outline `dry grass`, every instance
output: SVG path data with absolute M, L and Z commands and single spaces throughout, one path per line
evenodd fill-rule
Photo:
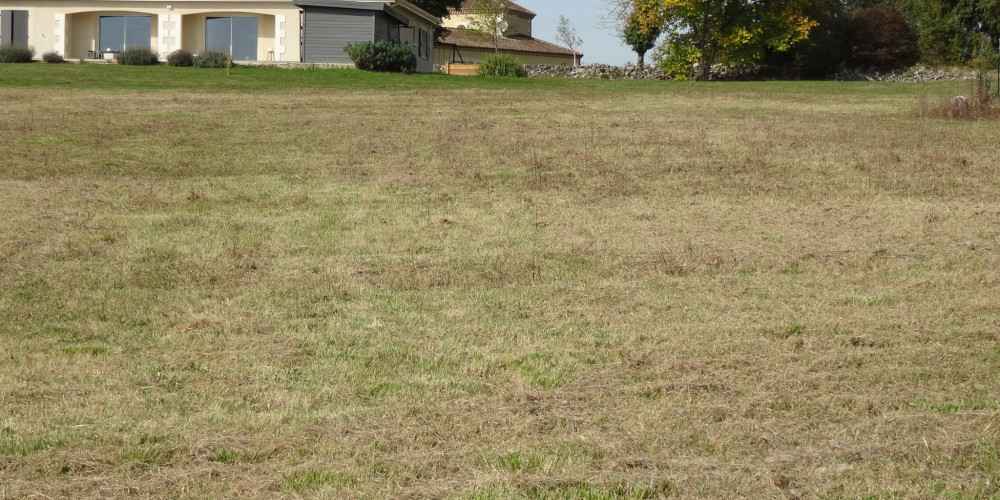
M 996 498 L 1000 493 L 998 393 L 1000 382 L 1000 158 L 995 124 L 912 118 L 917 93 L 869 96 L 864 85 L 837 96 L 792 91 L 775 95 L 735 85 L 620 94 L 561 91 L 272 92 L 267 94 L 135 92 L 112 96 L 102 92 L 0 89 L 0 420 L 0 497 L 48 496 L 508 498 L 809 497 Z
M 997 98 L 997 91 L 993 89 L 994 75 L 988 72 L 980 71 L 977 79 L 971 80 L 968 95 L 955 95 L 945 99 L 938 97 L 924 96 L 921 101 L 919 109 L 919 115 L 926 118 L 945 118 L 967 120 L 993 120 L 1000 119 L 1000 102 Z

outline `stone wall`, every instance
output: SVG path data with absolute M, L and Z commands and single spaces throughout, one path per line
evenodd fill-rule
M 625 66 L 613 66 L 602 64 L 593 64 L 579 67 L 553 65 L 526 65 L 529 77 L 551 77 L 574 78 L 603 79 L 632 79 L 663 80 L 667 79 L 667 75 L 661 71 L 650 65 L 642 69 L 630 64 Z
M 864 71 L 855 69 L 841 68 L 832 79 L 838 81 L 871 81 L 914 83 L 950 80 L 969 80 L 977 78 L 977 72 L 955 68 L 948 71 L 931 69 L 921 65 L 916 65 L 906 70 L 884 73 L 876 71 Z
M 526 65 L 529 77 L 620 79 L 666 80 L 671 78 L 665 73 L 648 64 L 643 70 L 631 64 L 623 66 L 613 66 L 601 64 L 594 64 L 578 67 L 550 65 Z M 957 68 L 947 71 L 917 65 L 909 69 L 886 73 L 844 68 L 837 71 L 829 80 L 844 81 L 923 82 L 975 79 L 976 72 Z M 728 68 L 722 65 L 713 65 L 710 71 L 709 79 L 713 81 L 751 81 L 774 80 L 795 80 L 797 76 L 785 72 L 782 68 L 763 66 L 756 66 Z

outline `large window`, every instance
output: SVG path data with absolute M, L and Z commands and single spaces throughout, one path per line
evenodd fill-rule
M 101 16 L 100 21 L 100 51 L 122 51 L 128 48 L 151 48 L 151 28 L 152 24 L 151 16 Z
M 427 59 L 429 55 L 429 32 L 420 29 L 418 32 L 418 55 L 422 58 Z
M 206 19 L 206 50 L 218 51 L 230 54 L 234 60 L 256 60 L 258 56 L 258 17 L 211 17 Z

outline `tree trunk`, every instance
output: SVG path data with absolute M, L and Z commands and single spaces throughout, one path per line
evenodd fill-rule
M 644 67 L 644 52 L 637 52 L 638 57 L 637 60 L 637 64 L 638 68 L 643 69 Z

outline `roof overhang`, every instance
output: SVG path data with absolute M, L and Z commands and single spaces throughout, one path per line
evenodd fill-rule
M 403 14 L 421 18 L 431 23 L 436 26 L 441 26 L 442 20 L 434 16 L 406 0 L 390 0 L 390 4 L 397 10 L 401 10 Z
M 551 52 L 540 50 L 528 50 L 509 48 L 504 48 L 498 52 L 503 53 L 555 57 L 565 57 L 567 58 L 574 57 L 574 53 L 556 52 Z M 442 48 L 455 48 L 460 50 L 473 51 L 493 52 L 495 48 L 472 45 L 466 45 L 458 43 L 453 43 L 437 41 L 436 46 Z M 575 52 L 575 56 L 580 59 L 585 55 L 580 52 Z
M 376 1 L 358 0 L 293 0 L 293 4 L 300 7 L 316 7 L 337 8 L 355 10 L 363 10 L 379 12 L 383 12 L 404 24 L 409 24 L 409 19 L 394 9 L 390 7 L 389 3 L 380 0 Z

